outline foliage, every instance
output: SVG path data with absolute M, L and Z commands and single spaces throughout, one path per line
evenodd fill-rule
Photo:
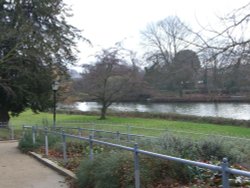
M 26 152 L 33 151 L 45 145 L 45 137 L 43 133 L 36 132 L 35 141 L 36 141 L 35 144 L 33 144 L 32 133 L 31 131 L 26 131 L 22 138 L 19 140 L 19 144 L 18 147 L 22 152 Z M 55 143 L 57 143 L 60 138 L 57 136 L 48 134 L 48 146 L 50 147 L 55 145 Z
M 105 150 L 100 153 L 95 155 L 93 161 L 86 159 L 83 160 L 77 172 L 77 175 L 80 187 L 90 187 L 88 188 L 97 187 L 134 187 L 134 166 L 133 153 L 125 151 L 112 150 L 106 151 Z M 216 172 L 194 166 L 190 166 L 166 160 L 162 160 L 149 157 L 140 154 L 140 179 L 142 187 L 151 187 L 175 185 L 175 187 L 181 187 L 182 185 L 201 186 L 205 187 L 214 186 L 220 186 L 221 182 L 221 174 Z M 221 158 L 227 155 L 229 158 L 230 164 L 238 164 L 241 162 L 245 162 L 249 155 L 249 152 L 243 157 L 245 151 L 249 150 L 249 147 L 241 151 L 240 147 L 238 153 L 232 153 L 232 149 L 229 148 L 235 143 L 228 143 L 218 139 L 208 139 L 203 141 L 195 142 L 190 139 L 183 139 L 170 135 L 166 135 L 163 139 L 159 141 L 160 147 L 154 146 L 158 148 L 158 152 L 173 156 L 195 160 L 216 165 L 220 165 Z M 232 177 L 230 181 L 236 185 L 237 177 Z M 244 168 L 238 165 L 232 167 L 245 170 Z M 249 182 L 248 177 L 245 182 Z M 241 183 L 237 185 L 242 185 L 245 183 Z
M 13 115 L 17 115 L 28 107 L 35 111 L 41 111 L 47 109 L 50 105 L 49 99 L 51 92 L 51 84 L 53 79 L 59 79 L 59 75 L 65 74 L 66 64 L 75 62 L 76 43 L 75 39 L 80 37 L 80 31 L 67 23 L 66 19 L 68 12 L 67 8 L 61 0 L 50 0 L 45 2 L 41 1 L 14 1 L 2 0 L 0 4 L 0 56 L 0 121 L 5 122 L 9 121 L 9 111 Z
M 119 151 L 118 152 L 110 151 L 109 153 L 105 152 L 99 155 L 97 155 L 93 161 L 87 160 L 82 161 L 77 173 L 78 180 L 80 187 L 93 187 L 97 188 L 102 187 L 102 188 L 109 187 L 122 187 L 120 188 L 134 187 L 134 177 L 133 154 Z M 142 187 L 153 187 L 156 182 L 162 181 L 166 178 L 172 178 L 175 182 L 179 181 L 183 183 L 190 181 L 189 169 L 183 165 L 177 164 L 172 162 L 160 160 L 156 160 L 153 158 L 142 156 L 140 158 L 140 179 Z
M 42 137 L 43 136 L 36 136 L 36 143 L 34 144 L 33 145 L 32 134 L 31 132 L 26 132 L 22 138 L 22 139 L 19 140 L 18 148 L 23 152 L 35 151 L 33 150 L 37 149 L 44 144 Z
M 249 150 L 250 146 L 247 141 L 242 145 L 243 141 L 239 140 L 228 140 L 226 139 L 213 137 L 212 139 L 208 137 L 203 138 L 196 140 L 179 136 L 173 135 L 168 133 L 161 137 L 161 139 L 158 144 L 156 143 L 155 145 L 161 145 L 156 151 L 165 153 L 170 155 L 193 160 L 206 161 L 221 161 L 226 156 L 231 164 L 236 163 L 240 163 L 244 162 L 249 163 L 248 157 L 250 154 Z

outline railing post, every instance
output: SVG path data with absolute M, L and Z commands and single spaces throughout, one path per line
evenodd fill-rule
M 116 133 L 116 137 L 117 141 L 120 141 L 120 134 L 118 130 Z
M 92 138 L 96 137 L 95 136 L 95 129 L 92 129 Z
M 139 162 L 139 158 L 138 153 L 137 149 L 138 151 L 138 147 L 137 142 L 134 146 L 134 170 L 135 184 L 135 188 L 140 188 L 140 177 Z
M 81 128 L 79 126 L 78 128 L 78 135 L 81 136 L 82 136 Z
M 127 139 L 129 143 L 130 141 L 130 136 L 131 128 L 128 124 L 127 129 Z
M 64 163 L 68 162 L 67 161 L 67 149 L 66 146 L 67 148 L 66 143 L 66 138 L 64 130 L 62 130 L 62 140 L 63 154 Z
M 223 160 L 221 164 L 222 170 L 222 184 L 223 188 L 229 188 L 229 175 L 227 171 L 228 167 L 228 160 L 227 158 L 223 158 Z
M 45 156 L 48 157 L 48 130 L 46 126 L 45 129 Z
M 36 142 L 35 129 L 34 125 L 33 127 L 32 125 L 32 143 L 35 144 Z
M 93 160 L 93 146 L 92 135 L 89 136 L 90 152 L 89 150 L 90 153 L 89 154 L 90 160 Z

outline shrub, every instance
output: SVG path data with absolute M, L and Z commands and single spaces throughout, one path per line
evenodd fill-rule
M 243 141 L 232 140 L 228 140 L 216 137 L 210 138 L 208 137 L 202 138 L 198 141 L 191 138 L 183 138 L 179 136 L 172 135 L 168 133 L 163 136 L 156 145 L 158 145 L 158 148 L 156 152 L 162 153 L 174 156 L 194 160 L 198 160 L 205 161 L 209 160 L 214 161 L 212 160 L 221 161 L 225 157 L 229 158 L 230 163 L 237 162 L 237 163 L 244 162 L 248 162 L 248 157 L 250 153 L 250 143 L 242 144 L 239 143 Z
M 132 156 L 128 155 L 123 152 L 116 152 L 112 151 L 108 153 L 102 153 L 96 156 L 93 161 L 87 160 L 83 160 L 77 173 L 77 175 L 79 182 L 79 186 L 82 187 L 109 188 L 122 187 L 129 187 L 129 186 L 133 187 L 133 169 L 131 168 L 133 165 Z
M 30 130 L 29 132 L 25 132 L 24 136 L 20 139 L 18 147 L 22 152 L 35 151 L 33 150 L 37 149 L 42 146 L 45 145 L 45 137 L 43 133 L 37 132 L 36 137 L 36 142 L 37 143 L 33 144 L 32 136 L 32 132 Z M 60 140 L 60 136 L 59 138 L 58 136 L 49 134 L 48 137 L 48 146 L 50 147 L 54 145 Z
M 38 148 L 43 144 L 41 137 L 42 136 L 37 136 L 36 139 L 36 143 L 34 144 L 33 145 L 32 134 L 31 132 L 26 132 L 22 138 L 19 142 L 18 147 L 21 151 L 26 153 L 27 152 L 32 151 Z
M 135 182 L 134 179 L 134 164 L 133 153 L 129 152 L 121 152 L 109 151 L 111 152 L 99 154 L 93 161 L 87 160 L 83 160 L 78 170 L 77 175 L 80 187 L 89 188 L 95 187 L 96 188 L 125 188 L 134 187 Z M 157 159 L 140 155 L 140 175 L 141 187 L 155 187 L 155 183 L 162 181 L 166 179 L 173 179 L 175 182 L 180 181 L 185 183 L 191 180 L 190 172 L 189 168 L 185 165 L 180 164 L 173 162 L 162 160 Z

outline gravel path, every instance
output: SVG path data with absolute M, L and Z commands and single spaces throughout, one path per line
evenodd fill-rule
M 18 142 L 0 142 L 0 187 L 3 188 L 68 188 L 67 184 L 64 177 L 60 175 L 56 172 L 43 165 L 31 157 L 27 155 L 21 153 L 17 148 Z

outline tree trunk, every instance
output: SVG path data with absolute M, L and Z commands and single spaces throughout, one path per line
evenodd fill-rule
M 0 109 L 0 124 L 3 125 L 1 124 L 7 125 L 9 121 L 10 117 L 7 110 L 5 109 Z
M 106 115 L 107 107 L 104 105 L 103 104 L 101 111 L 101 115 L 100 120 L 105 120 L 106 119 Z

